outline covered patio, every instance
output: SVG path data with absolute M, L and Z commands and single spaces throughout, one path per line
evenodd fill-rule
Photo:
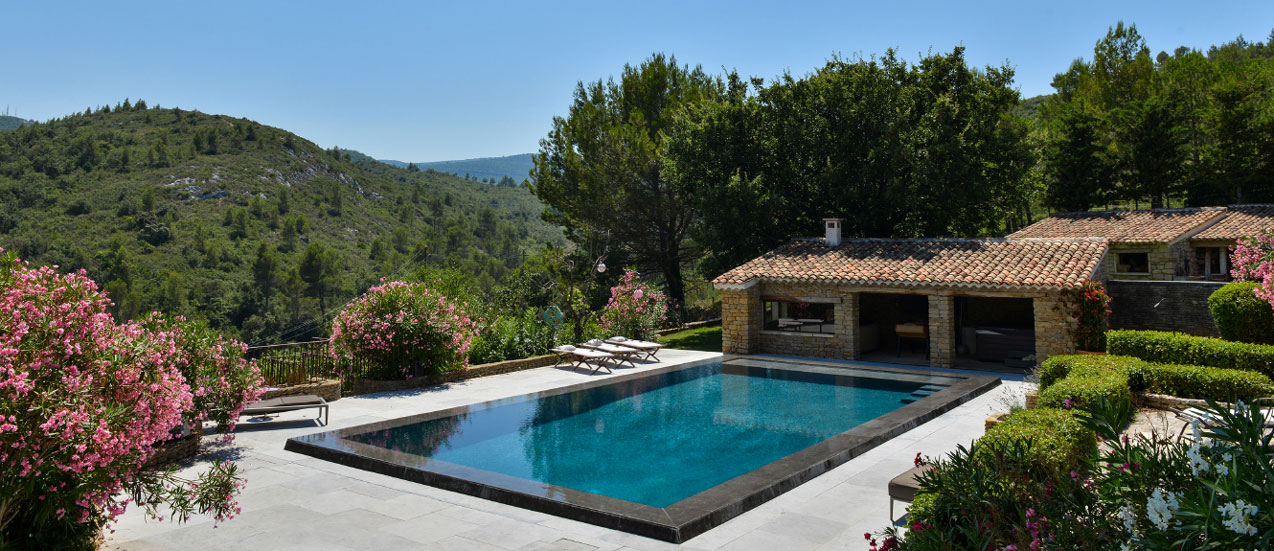
M 1028 370 L 1045 357 L 1075 351 L 1069 336 L 1069 318 L 1061 306 L 1061 292 L 1098 276 L 1107 243 L 1101 239 L 858 239 L 852 240 L 798 239 L 719 276 L 713 283 L 723 294 L 723 351 L 742 354 L 770 353 L 987 370 Z

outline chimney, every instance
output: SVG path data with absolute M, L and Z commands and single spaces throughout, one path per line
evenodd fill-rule
M 841 227 L 842 219 L 838 218 L 824 218 L 825 228 L 825 238 L 828 245 L 833 246 L 837 246 L 841 244 Z

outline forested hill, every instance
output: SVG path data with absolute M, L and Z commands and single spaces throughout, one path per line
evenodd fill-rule
M 0 115 L 0 131 L 5 130 L 12 130 L 28 124 L 32 124 L 34 122 L 8 115 Z
M 323 149 L 289 132 L 244 119 L 126 103 L 0 133 L 0 246 L 30 261 L 84 270 L 108 290 L 119 316 L 129 318 L 151 309 L 209 319 L 213 325 L 255 343 L 303 338 L 321 329 L 320 314 L 329 313 L 382 277 L 404 277 L 423 265 L 454 266 L 488 286 L 521 263 L 528 251 L 564 241 L 560 229 L 539 220 L 543 205 L 523 187 L 494 187 L 436 172 L 413 172 Z
M 533 163 L 531 153 L 508 156 L 416 163 L 388 160 L 381 161 L 392 165 L 405 168 L 412 164 L 424 171 L 431 170 L 452 174 L 474 180 L 496 183 L 505 182 L 505 185 L 517 185 L 527 178 Z

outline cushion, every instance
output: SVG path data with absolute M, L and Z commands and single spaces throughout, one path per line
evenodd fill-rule
M 248 410 L 259 408 L 272 407 L 277 407 L 283 405 L 281 398 L 271 398 L 269 399 L 262 400 L 249 404 L 244 408 Z
M 603 344 L 603 341 L 599 339 L 592 339 L 588 341 L 585 343 L 592 346 L 599 346 Z
M 919 488 L 919 484 L 917 480 L 918 475 L 931 469 L 933 466 L 925 464 L 908 470 L 892 479 L 888 484 L 888 493 L 890 497 L 898 500 L 910 502 L 914 500 L 916 494 Z
M 288 396 L 280 397 L 282 404 L 287 406 L 304 405 L 317 405 L 323 403 L 323 399 L 314 395 L 299 395 L 295 396 Z
M 562 345 L 552 350 L 563 352 L 572 352 L 576 350 L 576 347 L 572 345 Z
M 614 342 L 623 342 L 627 340 L 625 337 L 621 336 L 615 336 L 610 339 L 610 340 Z

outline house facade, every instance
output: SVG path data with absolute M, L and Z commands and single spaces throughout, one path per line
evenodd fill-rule
M 1107 240 L 1087 238 L 1005 239 L 839 239 L 839 222 L 831 219 L 825 239 L 796 239 L 716 278 L 713 285 L 722 292 L 723 348 L 726 353 L 772 353 L 830 358 L 893 361 L 906 353 L 908 358 L 937 367 L 982 366 L 989 362 L 1026 369 L 1048 356 L 1073 352 L 1070 315 L 1061 304 L 1062 290 L 1079 286 L 1099 274 L 1107 251 Z
M 1229 252 L 1238 239 L 1274 226 L 1274 205 L 1235 205 L 1227 207 L 1217 207 L 1064 213 L 1049 217 L 1012 234 L 1009 238 L 1040 238 L 1091 237 L 1108 239 L 1109 247 L 1100 280 L 1145 281 L 1197 280 L 1229 281 Z

